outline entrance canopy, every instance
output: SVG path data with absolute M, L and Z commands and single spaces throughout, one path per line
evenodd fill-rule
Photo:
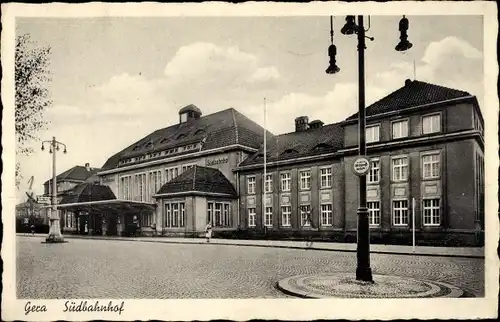
M 114 200 L 107 200 L 84 202 L 61 204 L 57 205 L 57 209 L 65 210 L 73 212 L 78 212 L 82 211 L 91 213 L 95 212 L 100 213 L 112 213 L 116 214 L 125 213 L 138 213 L 150 211 L 154 211 L 157 204 L 136 201 L 124 200 L 120 200 L 116 199 Z
M 83 183 L 68 191 L 68 192 L 57 206 L 58 209 L 74 212 L 105 213 L 121 214 L 126 213 L 133 213 L 150 212 L 155 210 L 157 204 L 137 201 L 125 200 L 117 199 L 113 192 L 108 186 L 89 183 Z

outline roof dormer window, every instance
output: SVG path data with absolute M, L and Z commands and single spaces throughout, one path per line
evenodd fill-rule
M 188 113 L 184 113 L 180 115 L 180 122 L 183 123 L 187 122 L 188 118 Z
M 179 112 L 180 119 L 180 123 L 184 123 L 189 121 L 190 120 L 198 119 L 202 116 L 201 110 L 191 103 L 190 105 L 183 107 Z

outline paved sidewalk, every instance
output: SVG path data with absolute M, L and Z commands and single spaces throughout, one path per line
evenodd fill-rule
M 413 246 L 370 244 L 370 253 L 411 255 L 475 258 L 484 258 L 484 247 L 446 247 L 416 246 L 413 252 Z M 305 241 L 256 240 L 217 239 L 212 239 L 209 244 L 222 245 L 247 246 L 262 247 L 288 248 L 297 249 L 307 249 L 329 251 L 333 251 L 356 252 L 356 243 L 341 243 L 313 242 L 312 246 L 307 246 Z M 63 237 L 67 239 L 85 239 L 108 240 L 147 242 L 178 244 L 207 244 L 204 238 L 185 238 L 163 237 L 128 237 L 106 236 L 65 235 Z M 29 234 L 18 233 L 17 236 L 28 236 L 32 237 L 45 238 L 47 234 L 37 234 L 33 235 Z

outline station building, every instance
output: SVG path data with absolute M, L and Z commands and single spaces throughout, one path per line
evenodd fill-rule
M 265 131 L 262 127 L 232 108 L 204 116 L 199 108 L 193 105 L 189 105 L 179 110 L 179 123 L 156 131 L 109 158 L 98 173 L 100 180 L 100 186 L 94 185 L 87 188 L 87 192 L 74 191 L 72 197 L 61 201 L 60 209 L 79 214 L 90 216 L 92 225 L 91 230 L 120 235 L 128 234 L 138 226 L 140 235 L 150 235 L 181 236 L 202 234 L 207 222 L 207 214 L 211 211 L 214 230 L 234 230 L 238 224 L 237 195 L 238 173 L 234 172 L 239 163 L 257 151 L 262 143 Z M 103 187 L 107 187 L 108 192 L 103 192 Z
M 179 111 L 179 123 L 154 132 L 109 158 L 99 172 L 101 194 L 77 193 L 70 199 L 62 201 L 60 206 L 65 212 L 84 213 L 99 219 L 96 225 L 106 234 L 127 234 L 127 227 L 138 226 L 141 235 L 194 236 L 202 234 L 207 222 L 212 221 L 215 236 L 250 238 L 300 238 L 307 236 L 329 240 L 354 241 L 356 233 L 358 198 L 358 179 L 351 170 L 357 153 L 358 135 L 356 114 L 340 122 L 326 125 L 319 120 L 309 121 L 307 116 L 296 117 L 295 132 L 277 135 L 267 132 L 266 175 L 264 179 L 264 129 L 234 109 L 230 109 L 204 116 L 196 106 L 190 104 Z M 372 239 L 393 243 L 404 243 L 411 239 L 411 231 L 415 229 L 419 243 L 456 244 L 474 245 L 481 244 L 484 230 L 484 123 L 476 97 L 466 92 L 424 82 L 407 80 L 402 87 L 366 108 L 367 155 L 371 161 L 371 168 L 367 178 L 367 195 Z M 411 226 L 415 213 L 415 227 Z

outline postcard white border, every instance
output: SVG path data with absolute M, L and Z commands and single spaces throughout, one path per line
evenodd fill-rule
M 496 40 L 498 28 L 495 2 L 410 2 L 402 1 L 389 3 L 306 3 L 302 4 L 258 3 L 252 2 L 240 4 L 218 3 L 180 4 L 138 3 L 118 4 L 93 3 L 85 4 L 2 4 L 2 65 L 3 69 L 2 90 L 3 115 L 2 130 L 3 160 L 2 187 L 2 218 L 4 225 L 2 253 L 4 264 L 2 304 L 2 318 L 6 320 L 20 319 L 30 321 L 103 319 L 108 320 L 154 319 L 163 320 L 199 320 L 222 319 L 238 320 L 259 319 L 303 320 L 322 319 L 403 319 L 407 318 L 436 319 L 495 317 L 497 312 L 498 280 L 499 266 L 496 251 L 499 233 L 498 212 L 498 123 L 498 95 L 496 87 L 498 68 L 496 57 Z M 465 299 L 378 300 L 313 300 L 291 299 L 219 300 L 125 300 L 125 312 L 120 316 L 114 313 L 62 313 L 65 300 L 42 300 L 50 311 L 43 313 L 24 315 L 24 307 L 27 300 L 16 300 L 14 215 L 15 211 L 14 170 L 15 166 L 13 69 L 15 17 L 68 17 L 123 16 L 131 17 L 186 16 L 239 16 L 338 15 L 351 14 L 354 9 L 358 14 L 389 15 L 484 15 L 484 36 L 485 106 L 483 110 L 485 123 L 486 218 L 485 279 L 486 290 L 484 298 Z

